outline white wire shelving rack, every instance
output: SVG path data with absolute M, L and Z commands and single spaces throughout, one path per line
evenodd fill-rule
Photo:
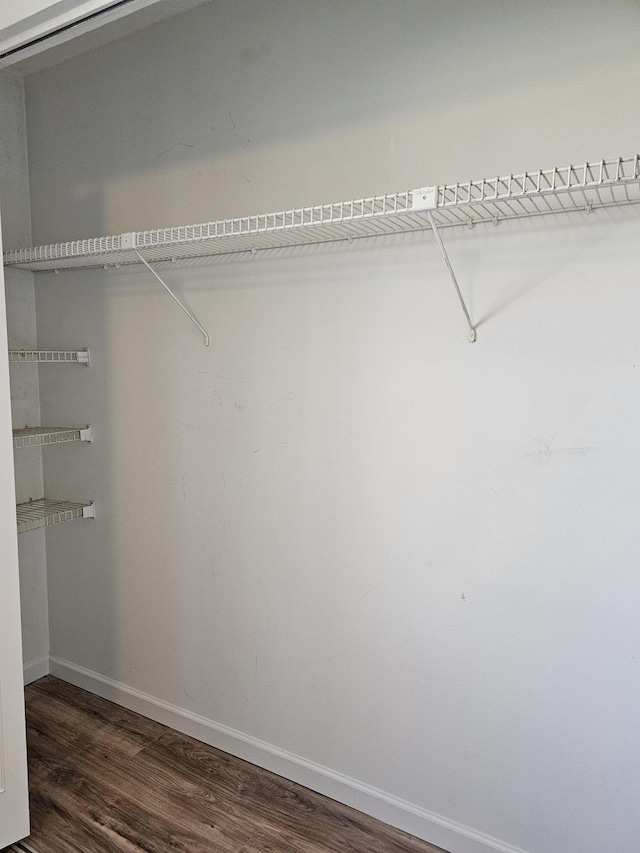
M 8 350 L 9 363 L 74 363 L 86 366 L 90 366 L 90 351 L 86 348 L 81 350 L 36 350 L 18 349 Z
M 22 428 L 13 430 L 13 449 L 31 448 L 78 441 L 93 442 L 92 427 L 52 427 L 40 426 L 38 427 Z
M 39 499 L 16 505 L 18 533 L 23 533 L 48 527 L 72 520 L 83 518 L 95 518 L 95 508 L 93 502 L 81 503 L 47 499 Z
M 402 192 L 194 225 L 138 232 L 7 251 L 4 255 L 5 265 L 36 272 L 142 263 L 146 265 L 208 340 L 206 331 L 151 267 L 151 263 L 232 253 L 380 236 L 411 231 L 433 230 L 467 319 L 471 339 L 475 341 L 475 332 L 439 233 L 442 228 L 500 222 L 527 217 L 581 211 L 589 213 L 600 208 L 640 203 L 640 155 L 632 156 L 532 171 L 493 178 L 422 187 Z

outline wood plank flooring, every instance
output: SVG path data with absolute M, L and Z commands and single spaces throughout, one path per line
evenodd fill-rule
M 302 787 L 181 734 L 50 676 L 26 687 L 32 833 L 25 845 L 40 853 L 262 853 L 439 853 L 443 851 Z

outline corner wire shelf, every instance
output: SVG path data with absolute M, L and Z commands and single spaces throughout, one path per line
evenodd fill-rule
M 475 333 L 442 241 L 438 234 L 440 228 L 486 222 L 498 224 L 503 220 L 576 211 L 591 213 L 595 209 L 640 203 L 640 154 L 632 156 L 527 172 L 521 174 L 421 188 L 351 201 L 325 204 L 196 225 L 130 233 L 4 252 L 5 265 L 35 272 L 73 269 L 166 261 L 264 249 L 345 240 L 432 229 L 467 317 L 471 340 L 475 340 Z M 208 340 L 208 334 L 155 272 L 151 271 L 161 283 Z
M 80 350 L 33 350 L 21 349 L 9 350 L 8 354 L 10 363 L 75 363 L 90 367 L 90 354 L 87 348 Z
M 40 426 L 13 430 L 13 445 L 14 449 L 30 448 L 77 441 L 93 442 L 92 427 L 50 427 Z
M 33 531 L 62 523 L 66 521 L 82 518 L 95 518 L 95 507 L 93 502 L 82 503 L 45 499 L 39 499 L 16 505 L 18 534 Z

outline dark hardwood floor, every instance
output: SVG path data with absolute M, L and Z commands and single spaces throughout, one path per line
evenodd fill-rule
M 54 678 L 46 677 L 26 688 L 32 833 L 25 843 L 37 853 L 193 853 L 442 853 L 439 849 L 315 793 Z

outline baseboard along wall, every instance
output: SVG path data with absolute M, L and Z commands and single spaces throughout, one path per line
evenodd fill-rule
M 73 663 L 56 657 L 48 659 L 47 671 L 59 678 L 217 748 L 304 786 L 453 853 L 528 853 L 522 849 L 431 812 L 294 754 L 193 713 Z M 44 668 L 42 662 L 34 662 L 30 667 L 30 676 L 37 671 L 36 663 Z
M 49 674 L 50 670 L 50 659 L 48 655 L 35 660 L 25 663 L 23 667 L 23 672 L 24 684 L 25 686 Z

